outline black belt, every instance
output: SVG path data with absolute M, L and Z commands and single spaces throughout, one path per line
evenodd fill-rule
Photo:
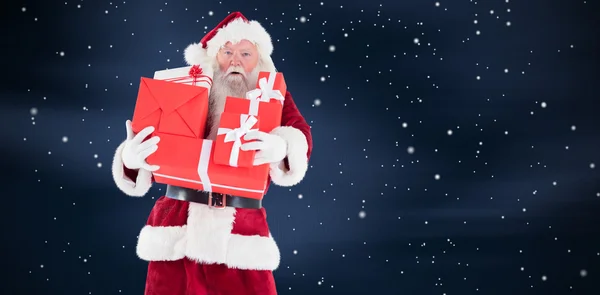
M 222 209 L 226 207 L 257 209 L 262 208 L 262 200 L 241 197 L 229 195 L 225 195 L 220 193 L 213 193 L 186 188 L 168 185 L 166 192 L 166 197 L 178 200 L 198 203 L 205 204 L 211 207 Z

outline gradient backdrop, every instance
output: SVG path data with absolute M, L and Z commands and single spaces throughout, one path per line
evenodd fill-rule
M 164 185 L 156 185 L 145 198 L 128 198 L 112 182 L 110 166 L 115 148 L 125 137 L 125 121 L 132 116 L 140 76 L 152 77 L 154 70 L 184 66 L 182 49 L 202 36 L 232 11 L 239 11 L 267 26 L 275 45 L 274 59 L 298 105 L 313 129 L 314 149 L 308 174 L 301 184 L 290 189 L 272 186 L 265 200 L 271 229 L 282 251 L 282 264 L 275 274 L 280 294 L 503 294 L 599 294 L 600 264 L 600 173 L 599 60 L 597 1 L 540 0 L 432 1 L 240 1 L 39 1 L 8 1 L 1 10 L 2 66 L 0 100 L 2 179 L 2 246 L 4 272 L 0 294 L 143 294 L 146 264 L 135 256 L 136 237 Z

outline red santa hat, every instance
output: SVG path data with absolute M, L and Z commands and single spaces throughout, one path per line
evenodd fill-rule
M 253 42 L 257 47 L 261 58 L 272 63 L 270 55 L 273 51 L 273 47 L 271 37 L 258 21 L 250 21 L 243 15 L 239 12 L 234 12 L 229 15 L 201 39 L 199 43 L 192 43 L 185 49 L 184 54 L 185 61 L 189 65 L 209 65 L 214 64 L 218 52 L 222 46 L 229 42 L 234 44 L 244 39 Z

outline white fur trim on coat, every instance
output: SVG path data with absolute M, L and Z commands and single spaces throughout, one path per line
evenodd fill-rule
M 225 264 L 231 268 L 254 270 L 276 270 L 280 262 L 280 252 L 272 236 L 264 237 L 256 235 L 248 236 L 231 233 L 235 219 L 236 208 L 227 207 L 222 209 L 211 208 L 205 205 L 189 202 L 187 225 L 183 226 L 156 227 L 146 226 L 140 232 L 136 249 L 138 257 L 146 261 L 173 261 L 186 257 L 200 263 L 210 263 Z
M 289 168 L 289 170 L 286 169 L 284 161 L 277 163 L 272 163 L 270 166 L 270 175 L 272 180 L 276 185 L 289 187 L 298 184 L 304 177 L 308 168 L 308 159 L 307 155 L 308 149 L 308 143 L 305 135 L 299 130 L 290 126 L 282 126 L 274 129 L 269 133 L 282 137 L 287 143 L 287 157 Z
M 141 197 L 145 195 L 148 192 L 152 185 L 152 173 L 144 169 L 139 169 L 137 177 L 135 182 L 127 177 L 124 173 L 124 165 L 122 159 L 122 154 L 125 142 L 123 142 L 117 148 L 113 158 L 112 169 L 112 175 L 115 183 L 120 190 L 124 193 L 130 196 Z
M 188 227 L 188 237 L 187 235 L 188 244 L 186 248 L 186 256 L 198 262 L 211 263 L 217 263 L 226 261 L 227 247 L 233 226 L 236 210 L 234 207 L 226 207 L 222 209 L 215 209 L 202 204 L 189 202 L 189 207 L 187 223 Z
M 153 227 L 149 226 L 144 226 L 139 235 L 136 251 L 139 258 L 146 261 L 175 261 L 183 258 L 186 244 L 185 238 L 186 234 L 186 226 Z
M 207 48 L 202 48 L 202 44 L 198 43 L 194 43 L 190 45 L 185 49 L 184 54 L 185 60 L 188 65 L 205 64 L 208 59 L 213 60 L 215 59 L 220 48 L 228 42 L 235 44 L 244 39 L 253 42 L 258 48 L 261 58 L 269 59 L 273 51 L 273 45 L 270 35 L 260 23 L 256 21 L 250 21 L 246 22 L 241 17 L 232 21 L 222 28 L 218 30 L 214 37 L 207 42 Z
M 275 270 L 278 268 L 280 261 L 280 252 L 278 246 L 272 236 L 269 233 L 269 237 L 256 236 L 246 236 L 235 234 L 231 235 L 228 247 L 226 264 L 233 268 L 259 270 Z

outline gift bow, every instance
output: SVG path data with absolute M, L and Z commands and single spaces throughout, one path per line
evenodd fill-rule
M 191 67 L 188 74 L 189 74 L 189 76 L 193 78 L 193 80 L 192 85 L 195 86 L 197 82 L 198 77 L 202 76 L 203 72 L 201 67 L 197 65 L 195 65 Z
M 264 77 L 259 80 L 259 88 L 246 92 L 246 98 L 253 101 L 269 102 L 272 99 L 279 100 L 283 105 L 284 98 L 283 94 L 278 90 L 273 89 L 276 76 L 277 72 L 271 72 L 268 79 Z
M 201 82 L 207 83 L 210 87 L 212 84 L 212 78 L 204 73 L 203 68 L 198 65 L 193 65 L 189 70 L 186 76 L 181 76 L 169 78 L 164 79 L 165 81 L 179 83 L 190 83 L 190 78 L 192 79 L 191 84 L 193 86 L 197 86 L 198 82 L 203 81 Z
M 254 131 L 258 129 L 250 129 L 259 121 L 256 117 L 244 114 L 240 115 L 240 127 L 232 129 L 228 128 L 218 128 L 218 135 L 226 134 L 224 142 L 234 142 L 230 156 L 229 165 L 233 167 L 237 167 L 240 149 L 242 144 L 241 138 L 250 131 Z

